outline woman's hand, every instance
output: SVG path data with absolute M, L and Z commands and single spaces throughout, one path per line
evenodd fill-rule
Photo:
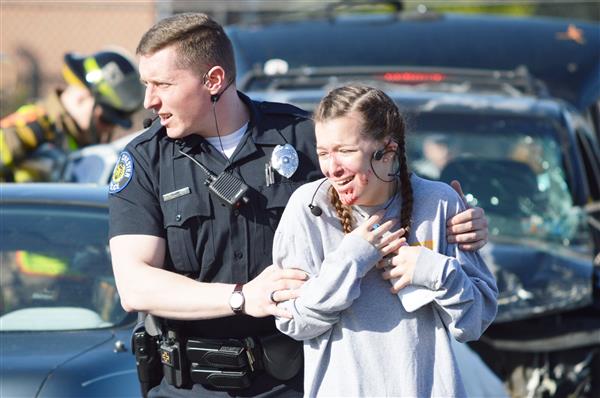
M 397 223 L 394 219 L 390 219 L 380 224 L 385 211 L 381 210 L 370 217 L 351 232 L 362 237 L 378 249 L 382 257 L 397 251 L 402 245 L 406 244 L 406 240 L 403 236 L 405 232 L 403 228 L 390 232 L 391 228 Z
M 392 293 L 396 293 L 403 288 L 412 283 L 412 281 L 416 264 L 420 251 L 426 249 L 421 246 L 414 246 L 404 245 L 398 249 L 396 253 L 383 259 L 377 264 L 377 268 L 384 269 L 382 276 L 384 280 L 394 280 L 392 284 L 391 291 Z

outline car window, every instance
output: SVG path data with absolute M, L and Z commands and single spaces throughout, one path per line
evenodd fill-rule
M 113 276 L 107 244 L 108 216 L 106 209 L 80 206 L 43 206 L 24 204 L 14 205 L 2 205 L 2 241 L 0 245 L 1 277 L 0 330 L 69 330 L 111 327 L 124 321 L 127 315 L 121 308 Z
M 413 117 L 407 143 L 407 152 L 413 171 L 426 178 L 448 182 L 454 179 L 459 180 L 470 204 L 484 209 L 489 220 L 491 239 L 524 239 L 554 244 L 574 248 L 590 245 L 584 211 L 574 204 L 565 172 L 563 151 L 555 127 L 550 121 L 543 118 L 441 113 L 423 113 Z

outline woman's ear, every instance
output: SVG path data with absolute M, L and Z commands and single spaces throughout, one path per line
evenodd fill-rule
M 384 154 L 383 159 L 385 162 L 393 160 L 397 152 L 399 147 L 398 143 L 392 140 L 386 145 Z

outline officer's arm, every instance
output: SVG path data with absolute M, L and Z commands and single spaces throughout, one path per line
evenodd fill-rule
M 122 305 L 126 311 L 142 311 L 155 315 L 172 319 L 207 319 L 232 315 L 232 311 L 227 303 L 234 286 L 230 284 L 214 283 L 202 283 L 170 271 L 162 269 L 165 257 L 166 244 L 163 238 L 147 235 L 119 235 L 110 239 L 110 247 L 112 258 L 113 270 Z
M 228 301 L 235 285 L 220 283 L 205 283 L 162 269 L 165 257 L 166 244 L 163 238 L 147 235 L 119 235 L 110 239 L 110 248 L 112 256 L 113 270 L 122 305 L 125 310 L 144 312 L 171 319 L 208 319 L 233 315 Z M 279 308 L 269 300 L 269 292 L 277 290 L 282 300 L 297 297 L 295 290 L 300 287 L 306 277 L 304 272 L 292 270 L 280 270 L 272 266 L 242 287 L 246 298 L 246 313 L 255 317 L 262 317 L 270 315 L 289 316 L 284 309 Z

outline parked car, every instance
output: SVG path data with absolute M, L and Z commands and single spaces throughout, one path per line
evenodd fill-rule
M 4 397 L 132 397 L 140 395 L 134 357 L 131 352 L 131 331 L 136 318 L 122 309 L 113 277 L 107 242 L 108 230 L 107 187 L 81 184 L 38 184 L 0 184 L 0 191 L 0 334 L 0 394 Z

